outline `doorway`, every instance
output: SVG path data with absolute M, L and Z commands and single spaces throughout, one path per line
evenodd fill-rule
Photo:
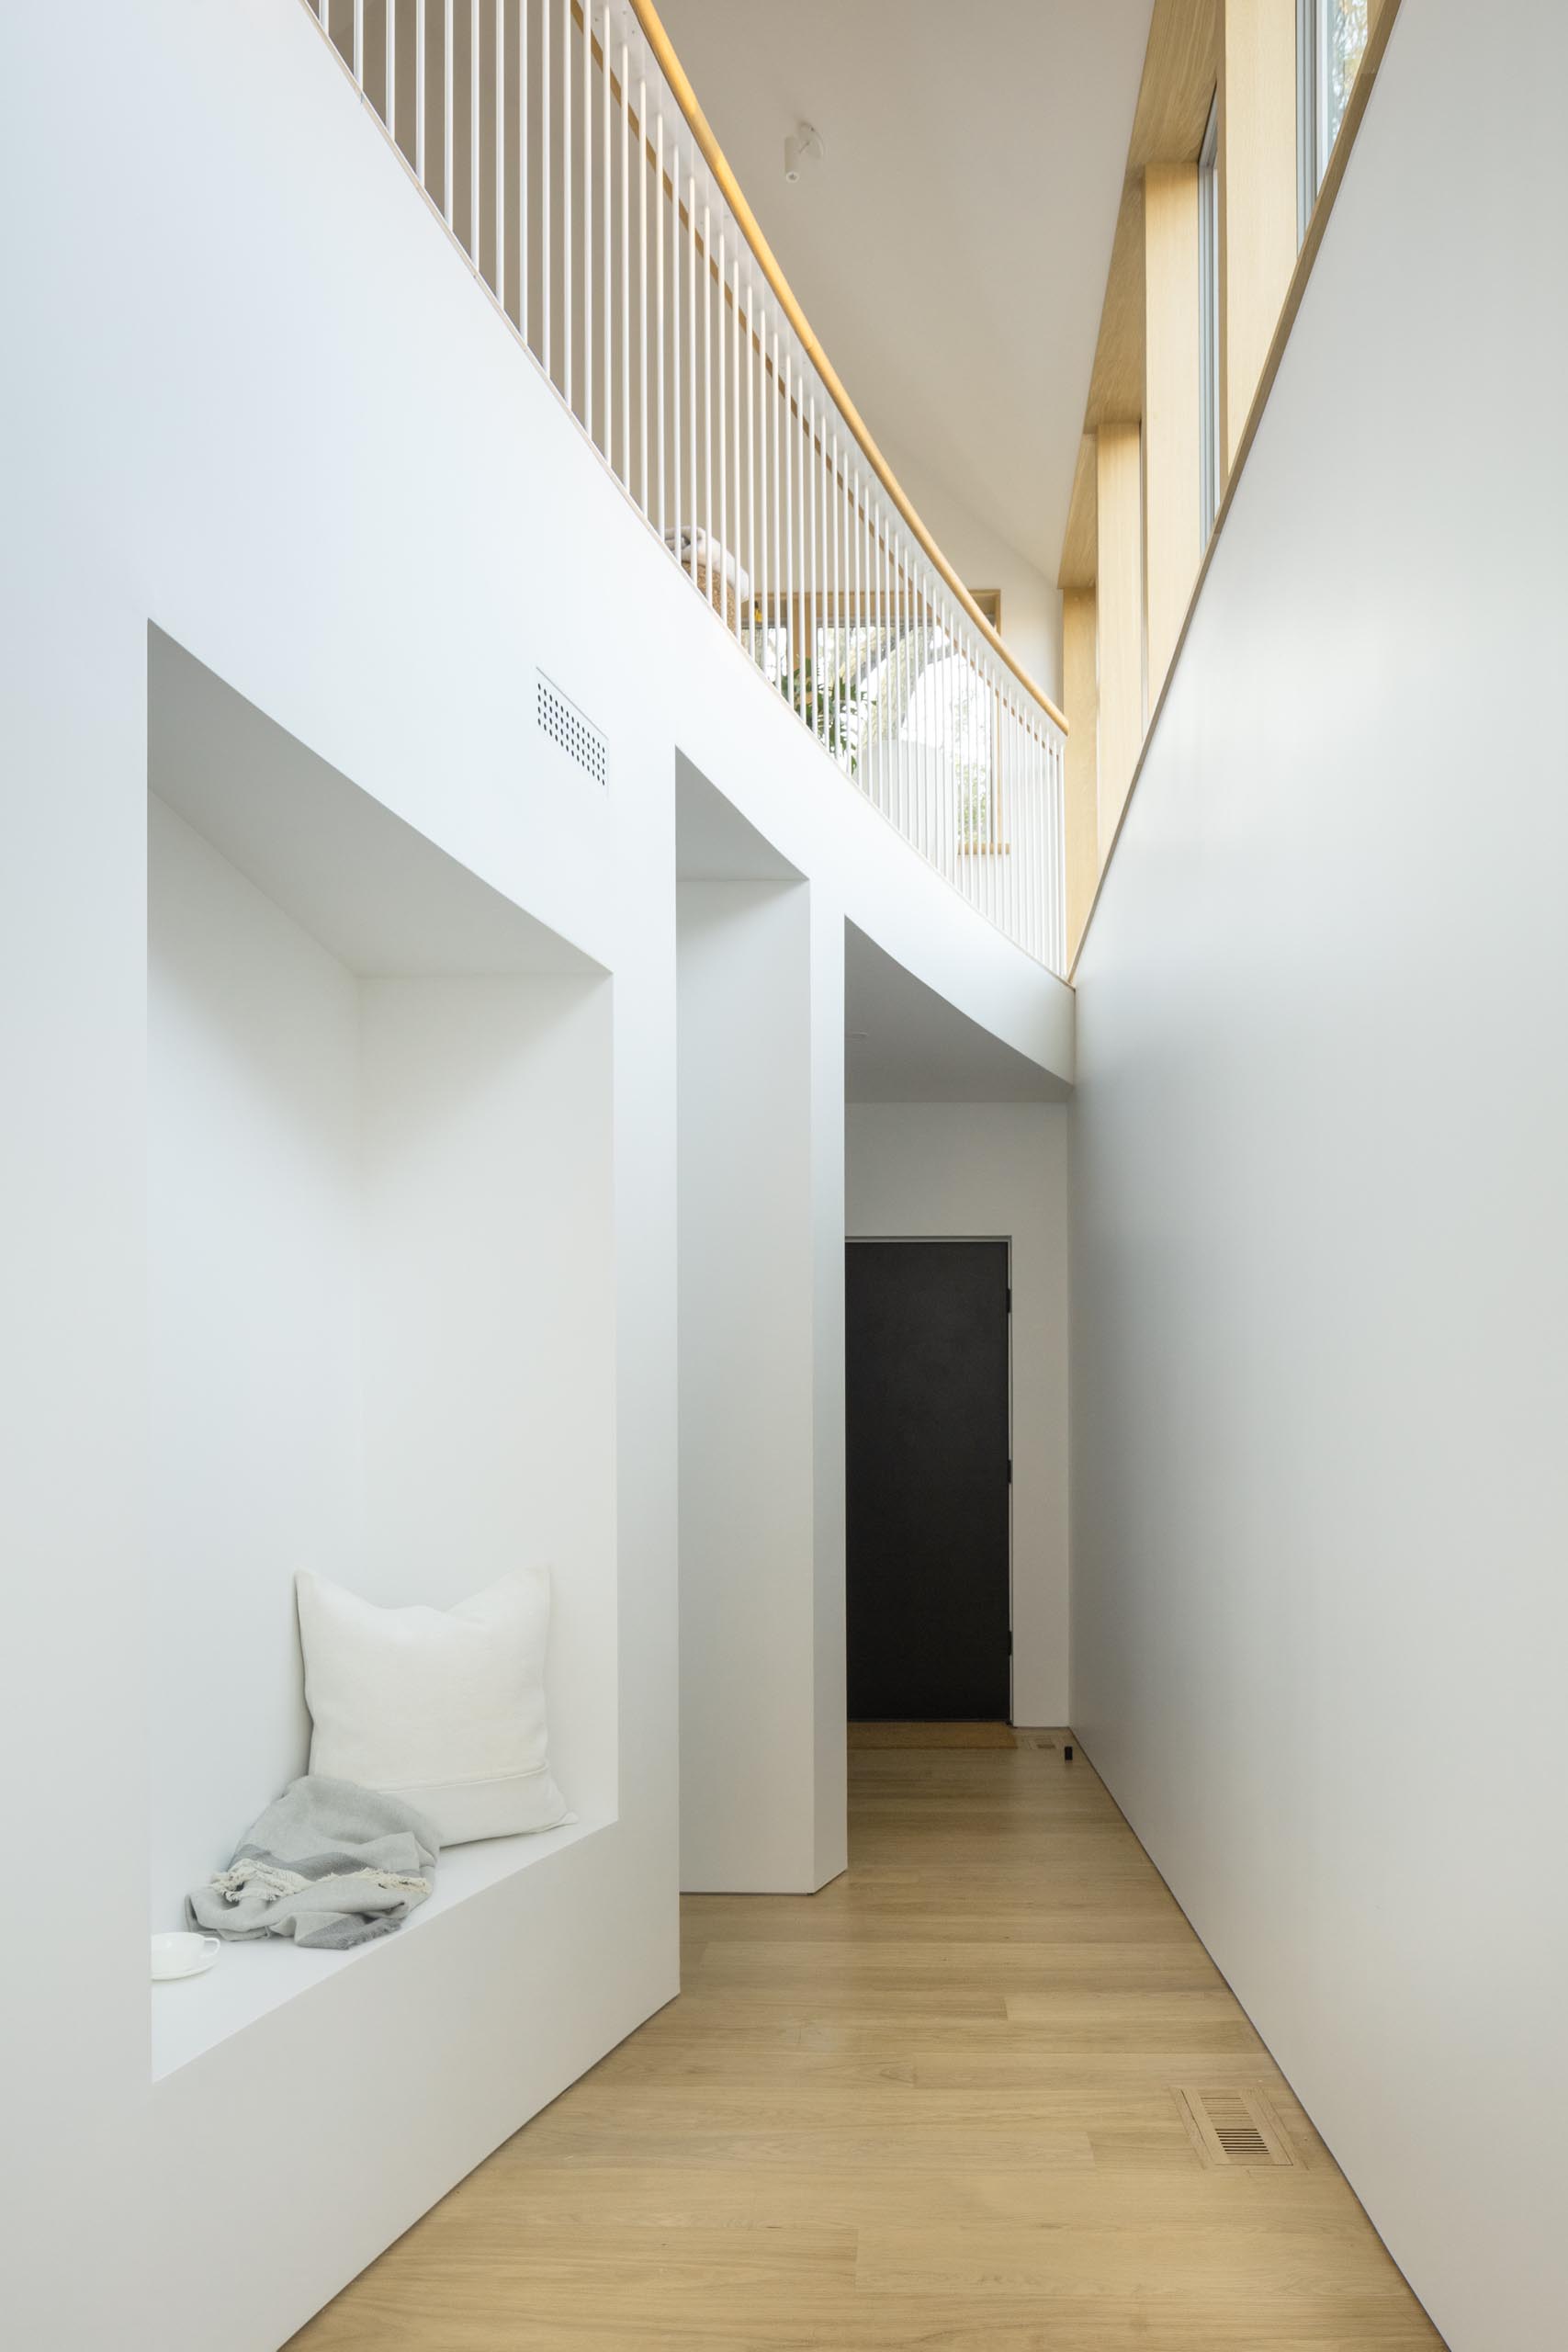
M 846 1246 L 847 1681 L 851 1721 L 1006 1721 L 1010 1706 L 1010 1244 L 1004 1240 L 851 1240 Z

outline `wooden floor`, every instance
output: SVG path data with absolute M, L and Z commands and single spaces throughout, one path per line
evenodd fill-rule
M 688 1897 L 683 1994 L 501 2150 L 293 2340 L 299 2352 L 611 2352 L 611 2347 L 915 2347 L 938 2352 L 1426 2352 L 1440 2344 L 1248 2024 L 1082 1757 L 1068 1764 L 1048 1735 L 1020 1735 L 1016 1747 L 852 1749 L 851 1870 L 815 1898 Z

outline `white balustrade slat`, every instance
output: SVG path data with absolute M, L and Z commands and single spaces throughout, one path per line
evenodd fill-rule
M 664 246 L 662 212 L 664 119 L 660 111 L 656 130 L 656 283 L 654 307 L 656 349 L 654 373 L 656 391 L 655 435 L 657 449 L 658 526 L 661 539 L 669 527 L 666 503 L 666 456 L 665 359 L 663 325 L 665 303 Z
M 479 0 L 469 0 L 468 21 L 468 139 L 469 170 L 468 252 L 477 270 L 480 266 L 480 67 Z
M 847 776 L 850 773 L 848 732 L 848 695 L 852 684 L 849 628 L 851 612 L 848 578 L 849 516 L 846 487 L 840 469 L 838 432 L 833 436 L 834 542 L 837 596 L 835 610 L 835 694 L 840 713 L 839 739 L 839 763 Z
M 728 589 L 721 582 L 729 543 L 728 443 L 729 416 L 727 390 L 727 239 L 721 227 L 717 249 L 717 356 L 716 396 L 718 420 L 718 529 L 721 614 L 728 605 Z M 713 589 L 713 551 L 710 546 L 709 592 Z
M 881 706 L 880 730 L 882 778 L 881 807 L 890 821 L 897 822 L 897 661 L 894 605 L 894 578 L 890 517 L 879 499 L 878 520 L 881 618 Z
M 780 378 L 779 335 L 775 327 L 772 336 L 773 379 L 768 401 L 769 424 L 768 438 L 772 446 L 772 523 L 767 575 L 773 593 L 773 639 L 775 674 L 782 690 L 787 692 L 780 664 L 780 628 L 784 612 L 780 600 L 783 579 L 781 558 L 779 396 Z
M 758 457 L 756 389 L 754 360 L 756 334 L 755 276 L 749 270 L 746 328 L 747 474 L 747 566 L 750 579 L 750 649 L 754 659 L 760 659 L 761 638 L 756 616 L 762 589 L 757 543 L 756 471 Z
M 898 788 L 895 794 L 899 824 L 911 835 L 915 831 L 915 810 L 909 803 L 909 637 L 903 589 L 903 538 L 895 537 L 894 544 L 894 741 L 898 757 Z
M 624 35 L 621 49 L 620 235 L 622 295 L 620 315 L 622 454 L 621 479 L 629 491 L 632 480 L 630 200 L 631 153 L 629 133 L 630 96 L 629 43 Z M 646 245 L 641 248 L 642 320 L 646 327 Z M 647 493 L 645 465 L 639 481 L 639 492 L 646 512 Z M 646 187 L 646 173 L 642 174 L 642 187 Z
M 529 0 L 517 0 L 517 333 L 525 343 L 529 340 L 529 156 L 531 153 L 531 132 L 529 129 Z
M 926 568 L 917 558 L 919 601 L 919 695 L 920 724 L 917 753 L 920 776 L 921 826 L 919 845 L 929 858 L 934 856 L 935 817 L 932 775 L 932 746 L 930 653 L 931 642 L 930 617 L 931 580 Z
M 452 231 L 455 227 L 455 0 L 443 0 L 443 210 L 447 228 Z
M 809 397 L 808 422 L 805 440 L 803 481 L 807 497 L 809 597 L 807 648 L 811 684 L 809 708 L 813 730 L 820 743 L 823 739 L 823 688 L 821 655 L 822 604 L 821 597 L 821 548 L 818 525 L 820 476 L 816 383 L 813 379 Z
M 933 578 L 918 548 L 911 555 L 916 600 L 917 649 L 916 653 L 916 707 L 918 719 L 915 746 L 920 810 L 919 848 L 933 864 L 937 857 L 935 800 L 932 779 L 935 745 L 933 725 L 931 616 Z
M 945 590 L 939 584 L 936 594 L 933 631 L 936 647 L 935 687 L 939 744 L 939 766 L 943 773 L 953 772 L 950 663 L 948 658 L 948 603 Z M 949 793 L 940 797 L 936 813 L 938 865 L 944 876 L 952 876 L 951 825 L 953 795 Z
M 1008 880 L 1012 937 L 1026 939 L 1031 917 L 1030 887 L 1033 819 L 1036 803 L 1032 733 L 1021 707 L 1015 706 L 1015 727 L 1020 781 L 1015 798 L 1014 820 L 1010 830 L 1010 855 L 1008 863 Z
M 562 270 L 562 393 L 569 410 L 573 409 L 573 266 L 575 185 L 573 172 L 573 116 L 572 74 L 573 26 L 571 0 L 560 0 L 561 36 L 560 42 L 562 86 L 561 122 L 562 197 L 561 214 Z
M 585 4 L 582 23 L 581 144 L 581 148 L 582 359 L 582 422 L 591 440 L 593 436 L 593 336 L 594 316 L 593 251 L 593 210 L 592 72 L 591 15 Z
M 702 255 L 703 384 L 703 526 L 705 536 L 705 579 L 708 602 L 715 603 L 716 593 L 714 475 L 714 373 L 713 354 L 714 334 L 712 273 L 709 259 L 712 251 L 711 202 L 705 196 L 703 209 Z
M 874 798 L 884 814 L 887 813 L 886 708 L 887 680 L 886 664 L 886 569 L 880 498 L 873 503 L 873 532 L 874 600 L 875 615 L 876 684 L 876 707 L 874 749 Z
M 493 65 L 494 288 L 499 303 L 506 310 L 505 224 L 506 158 L 505 150 L 505 48 L 504 27 L 505 0 L 494 0 Z
M 786 637 L 784 694 L 793 707 L 796 702 L 795 674 L 798 667 L 795 600 L 793 466 L 792 462 L 794 434 L 791 420 L 792 361 L 786 341 L 780 427 L 782 436 L 784 489 L 784 623 Z
M 809 404 L 809 426 L 806 446 L 806 481 L 808 496 L 810 612 L 808 638 L 813 732 L 823 741 L 824 702 L 821 652 L 822 609 L 821 592 L 821 553 L 818 532 L 818 512 L 820 480 L 816 385 L 813 381 Z
M 1049 811 L 1045 753 L 1045 747 L 1038 733 L 1032 729 L 1032 757 L 1035 783 L 1032 816 L 1033 845 L 1027 868 L 1030 895 L 1029 932 L 1024 943 L 1039 955 L 1049 911 L 1044 888 L 1051 876 L 1054 846 L 1047 822 Z
M 734 506 L 737 551 L 742 529 L 742 503 L 739 469 L 741 441 L 740 407 L 739 340 L 741 323 L 739 249 L 737 242 L 734 251 L 733 283 L 730 311 L 730 413 L 734 433 L 732 462 L 726 474 L 733 471 L 735 500 Z M 735 635 L 739 641 L 741 598 L 737 576 L 733 625 Z
M 671 424 L 672 514 L 665 522 L 663 535 L 667 542 L 673 528 L 676 558 L 680 561 L 680 530 L 682 515 L 682 429 L 681 255 L 679 243 L 680 148 L 678 140 L 672 144 L 671 164 L 671 184 L 674 195 L 670 225 L 671 266 Z M 662 266 L 664 241 L 661 229 L 660 253 Z
M 836 437 L 829 430 L 824 410 L 822 460 L 826 554 L 824 572 L 827 605 L 827 624 L 824 634 L 825 686 L 829 698 L 828 707 L 829 743 L 837 763 L 842 759 L 841 709 L 840 701 L 840 670 L 841 577 Z
M 814 679 L 814 619 L 811 514 L 811 440 L 808 397 L 805 369 L 797 369 L 795 422 L 796 501 L 799 537 L 798 656 L 801 716 L 816 732 L 815 705 L 807 679 Z
M 1030 823 L 1030 848 L 1021 875 L 1027 909 L 1023 943 L 1036 953 L 1044 916 L 1041 887 L 1048 859 L 1048 839 L 1043 821 L 1046 810 L 1043 743 L 1032 726 L 1030 729 L 1030 758 L 1032 780 Z
M 829 436 L 825 409 L 820 461 L 824 510 L 825 561 L 824 577 L 826 609 L 823 640 L 824 693 L 827 697 L 826 717 L 829 747 L 836 761 L 840 756 L 838 635 L 840 606 L 839 599 L 838 530 L 836 467 L 836 436 Z
M 540 26 L 540 225 L 541 264 L 540 276 L 541 356 L 547 379 L 554 381 L 555 354 L 552 323 L 552 288 L 554 249 L 551 230 L 552 198 L 553 88 L 551 50 L 551 0 L 543 0 Z
M 788 418 L 791 475 L 791 505 L 790 525 L 795 579 L 790 616 L 792 669 L 797 714 L 804 722 L 809 717 L 805 681 L 808 642 L 807 630 L 808 582 L 806 537 L 804 420 L 806 399 L 804 373 L 796 367 L 794 371 L 792 402 Z
M 427 94 L 427 0 L 415 0 L 415 74 L 414 104 L 415 107 L 414 169 L 422 187 L 426 186 Z
M 794 618 L 797 643 L 795 656 L 798 682 L 799 716 L 815 729 L 815 718 L 807 684 L 811 654 L 812 618 L 808 514 L 809 451 L 806 379 L 804 370 L 797 370 L 793 435 L 795 480 L 795 499 L 798 569 L 796 605 Z
M 826 395 L 818 425 L 815 479 L 818 517 L 820 629 L 818 640 L 819 692 L 824 742 L 831 756 L 836 757 L 836 674 L 834 660 L 835 582 L 833 550 L 831 465 Z
M 603 22 L 601 51 L 601 170 L 603 349 L 603 438 L 600 446 L 608 464 L 614 469 L 613 385 L 614 381 L 613 285 L 613 240 L 614 229 L 611 62 L 612 50 L 609 13 L 607 7 Z
M 686 536 L 689 539 L 691 583 L 696 589 L 696 172 L 686 172 L 686 481 L 691 507 L 691 528 Z M 678 505 L 673 516 L 678 527 L 686 526 L 686 517 Z
M 863 590 L 863 533 L 860 475 L 858 466 L 854 469 L 851 526 L 852 544 L 851 565 L 852 578 L 854 652 L 852 662 L 857 700 L 854 734 L 855 753 L 854 778 L 860 789 L 865 789 L 864 759 L 864 702 L 859 687 L 866 642 L 862 601 Z
M 877 547 L 879 620 L 879 805 L 891 822 L 895 820 L 896 802 L 895 781 L 896 769 L 894 719 L 896 680 L 893 670 L 892 562 L 887 514 L 879 497 L 877 503 Z
M 903 624 L 904 613 L 902 551 L 895 539 L 891 550 L 894 566 L 892 587 L 895 650 L 894 703 L 891 715 L 894 727 L 896 821 L 908 830 L 908 824 L 907 741 L 907 650 Z

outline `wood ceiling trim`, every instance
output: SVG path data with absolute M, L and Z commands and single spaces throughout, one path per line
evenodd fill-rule
M 1129 175 L 1140 175 L 1148 164 L 1195 162 L 1199 156 L 1217 76 L 1221 0 L 1156 0 L 1126 164 Z
M 1075 468 L 1066 528 L 1057 584 L 1063 591 L 1093 587 L 1097 576 L 1098 556 L 1098 483 L 1095 435 L 1087 432 L 1081 438 Z

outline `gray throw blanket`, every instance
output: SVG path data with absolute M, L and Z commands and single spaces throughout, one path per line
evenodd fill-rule
M 340 1951 L 393 1931 L 429 1894 L 440 1840 L 425 1816 L 398 1800 L 343 1780 L 308 1775 L 296 1781 L 254 1823 L 226 1870 L 186 1897 L 190 1927 L 228 1939 L 292 1935 L 300 1946 Z

